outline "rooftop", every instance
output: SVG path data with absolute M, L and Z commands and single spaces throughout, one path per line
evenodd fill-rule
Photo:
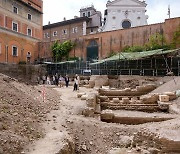
M 43 26 L 43 30 L 51 28 L 53 28 L 66 25 L 72 24 L 84 21 L 90 21 L 91 19 L 87 17 L 80 17 L 78 18 L 67 20 L 60 22 L 55 23 Z

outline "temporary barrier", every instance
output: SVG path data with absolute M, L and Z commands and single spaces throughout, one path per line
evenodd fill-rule
M 69 74 L 69 75 L 73 74 L 86 75 L 131 75 L 152 76 L 157 76 L 174 75 L 179 76 L 180 74 L 180 58 L 178 57 L 170 57 L 166 58 L 162 56 L 159 58 L 160 57 L 156 58 L 155 57 L 146 59 L 136 60 L 124 60 L 108 61 L 101 63 L 94 64 L 89 62 L 79 61 L 72 63 L 51 64 L 47 64 L 47 70 L 49 74 L 53 74 L 58 73 L 62 75 Z

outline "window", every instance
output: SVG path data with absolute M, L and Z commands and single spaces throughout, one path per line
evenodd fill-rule
M 90 12 L 88 12 L 88 17 L 90 17 Z
M 27 34 L 28 36 L 32 36 L 32 29 L 28 28 L 27 30 Z
M 131 25 L 130 21 L 126 20 L 124 21 L 123 21 L 122 26 L 125 30 L 126 29 L 131 27 Z
M 12 30 L 18 32 L 18 24 L 14 22 L 12 24 Z
M 78 29 L 77 27 L 76 27 L 72 29 L 72 33 L 77 33 Z
M 32 20 L 32 15 L 30 14 L 27 15 L 28 20 Z
M 87 14 L 83 13 L 83 17 L 87 16 L 85 15 Z
M 54 31 L 53 34 L 53 36 L 57 36 L 57 31 Z
M 13 7 L 13 12 L 17 14 L 18 14 L 18 8 L 14 6 Z
M 44 33 L 44 38 L 49 38 L 49 36 L 50 38 L 49 33 Z
M 12 56 L 18 56 L 18 48 L 16 46 L 12 46 Z
M 26 56 L 28 57 L 26 58 L 30 58 L 31 56 L 31 52 L 28 51 Z
M 64 29 L 63 32 L 63 34 L 67 34 L 67 29 Z

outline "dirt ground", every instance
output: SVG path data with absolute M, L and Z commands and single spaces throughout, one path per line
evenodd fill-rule
M 78 92 L 74 92 L 72 86 L 65 88 L 66 87 L 61 88 L 53 86 L 41 86 L 43 85 L 33 86 L 24 84 L 18 82 L 14 79 L 8 77 L 1 74 L 0 77 L 0 142 L 0 154 L 18 154 L 22 153 L 27 154 L 74 154 L 72 153 L 81 154 L 107 154 L 144 153 L 148 153 L 148 146 L 145 148 L 141 148 L 137 147 L 133 148 L 131 146 L 134 135 L 143 130 L 154 133 L 158 133 L 159 136 L 175 140 L 180 142 L 180 115 L 172 113 L 171 115 L 164 113 L 153 113 L 152 116 L 172 116 L 174 119 L 162 122 L 154 122 L 137 125 L 130 125 L 101 122 L 98 118 L 83 117 L 82 112 L 86 106 L 86 101 L 77 98 L 77 93 L 82 92 L 90 93 L 96 91 L 95 89 L 89 89 L 81 86 Z M 164 84 L 168 92 L 174 90 L 172 87 L 172 77 L 167 77 L 163 78 L 141 77 L 136 76 L 133 81 L 133 77 L 123 76 L 125 77 L 121 77 L 122 82 L 128 81 L 131 85 L 138 84 L 155 82 L 159 85 L 163 86 L 163 83 L 169 83 L 169 86 Z M 148 116 L 141 112 L 119 111 L 124 115 Z M 161 89 L 155 92 L 162 92 L 163 87 L 160 87 Z M 175 104 L 179 105 L 179 101 L 176 99 Z M 167 88 L 171 85 L 171 89 Z M 177 89 L 180 88 L 177 84 Z

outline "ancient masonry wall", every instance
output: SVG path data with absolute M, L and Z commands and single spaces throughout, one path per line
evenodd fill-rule
M 45 65 L 26 65 L 10 64 L 6 64 L 0 63 L 0 73 L 2 73 L 18 80 L 19 81 L 27 83 L 36 84 L 37 84 L 37 77 L 41 77 L 46 74 L 46 69 Z

